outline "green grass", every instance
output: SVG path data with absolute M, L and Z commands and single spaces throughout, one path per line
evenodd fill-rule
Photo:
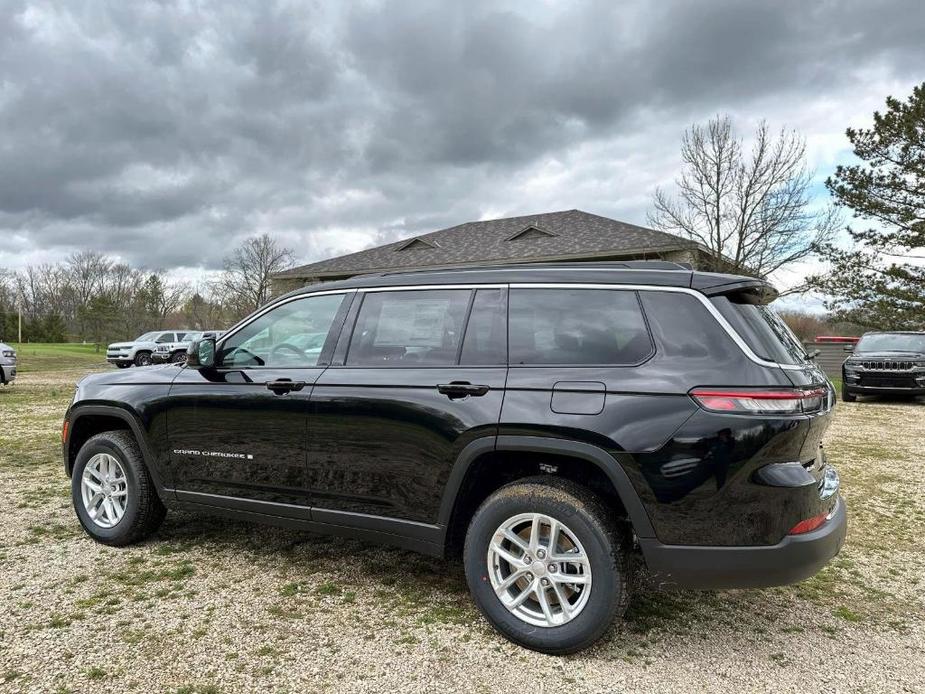
M 30 373 L 45 372 L 73 368 L 105 365 L 106 346 L 102 345 L 71 343 L 11 343 L 10 345 L 17 353 L 17 370 L 21 373 Z

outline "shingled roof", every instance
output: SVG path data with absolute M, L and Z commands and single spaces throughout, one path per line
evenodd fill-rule
M 696 244 L 671 234 L 626 223 L 578 210 L 564 211 L 467 223 L 413 237 L 397 242 L 295 268 L 279 274 L 278 278 L 324 279 L 376 272 L 499 263 L 642 256 L 669 251 L 695 248 Z

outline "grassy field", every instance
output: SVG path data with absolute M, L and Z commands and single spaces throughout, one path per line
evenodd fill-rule
M 144 691 L 201 694 L 224 692 L 487 692 L 517 690 L 538 679 L 537 691 L 762 692 L 840 691 L 844 692 L 921 691 L 925 675 L 925 471 L 925 407 L 905 401 L 840 404 L 826 442 L 830 461 L 840 469 L 850 519 L 848 541 L 841 554 L 815 578 L 793 586 L 754 591 L 663 592 L 642 577 L 626 619 L 592 650 L 566 658 L 545 657 L 508 644 L 490 629 L 471 604 L 459 564 L 373 545 L 173 512 L 151 541 L 121 550 L 94 544 L 82 531 L 71 510 L 69 484 L 61 469 L 59 438 L 61 419 L 82 369 L 29 371 L 13 386 L 0 389 L 0 483 L 7 513 L 0 527 L 0 692 Z
M 10 345 L 17 353 L 18 367 L 18 373 L 37 373 L 51 371 L 57 371 L 81 367 L 88 368 L 105 365 L 106 345 L 101 345 L 70 343 L 14 343 Z

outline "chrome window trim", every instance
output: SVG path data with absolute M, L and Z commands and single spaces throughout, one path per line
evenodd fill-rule
M 460 284 L 448 283 L 413 285 L 376 286 L 331 290 L 321 290 L 314 292 L 306 292 L 272 304 L 255 314 L 248 320 L 234 327 L 217 342 L 216 352 L 222 347 L 227 339 L 266 313 L 286 303 L 323 295 L 394 291 L 500 288 L 517 289 L 538 288 L 561 289 L 593 289 L 639 291 L 656 291 L 692 295 L 702 304 L 749 360 L 762 366 L 797 371 L 808 369 L 810 365 L 792 365 L 766 360 L 756 355 L 729 323 L 703 293 L 687 287 L 679 287 L 639 284 L 563 282 L 554 283 L 524 282 L 515 283 L 482 283 Z M 676 272 L 672 270 L 663 270 L 669 272 Z

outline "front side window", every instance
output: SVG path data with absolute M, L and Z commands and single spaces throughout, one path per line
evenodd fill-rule
M 456 364 L 463 327 L 471 295 L 471 290 L 415 290 L 366 293 L 356 322 L 346 360 L 348 366 L 427 366 Z
M 247 367 L 264 366 L 281 368 L 312 367 L 318 364 L 325 342 L 346 295 L 335 294 L 309 297 L 285 303 L 262 315 L 234 334 L 222 344 L 217 361 L 222 367 Z
M 651 355 L 653 348 L 636 293 L 628 290 L 539 288 L 535 289 L 512 289 L 510 297 L 510 318 L 509 335 L 510 363 L 522 365 L 584 365 L 601 364 L 626 365 L 639 363 Z

